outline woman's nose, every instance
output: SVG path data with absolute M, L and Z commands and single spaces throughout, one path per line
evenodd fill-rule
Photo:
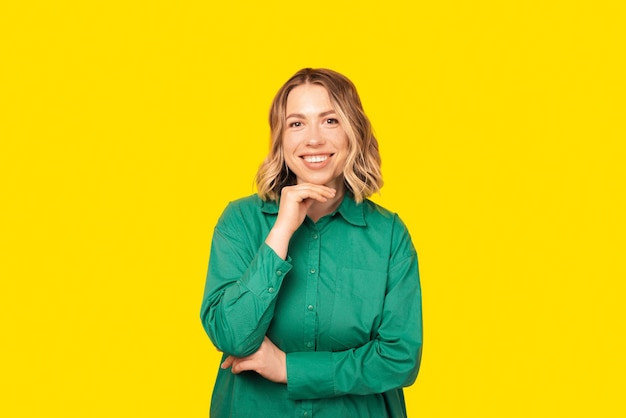
M 318 126 L 310 126 L 308 131 L 307 134 L 307 144 L 312 146 L 319 145 L 324 143 L 324 140 L 322 134 Z

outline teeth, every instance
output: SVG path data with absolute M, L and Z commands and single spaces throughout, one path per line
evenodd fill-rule
M 306 156 L 304 157 L 305 161 L 306 161 L 310 163 L 317 163 L 325 161 L 328 157 L 329 156 Z

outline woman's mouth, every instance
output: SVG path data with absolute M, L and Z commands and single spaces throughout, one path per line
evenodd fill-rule
M 307 155 L 302 157 L 306 162 L 311 163 L 320 163 L 326 161 L 329 157 L 331 155 L 325 154 L 327 155 Z

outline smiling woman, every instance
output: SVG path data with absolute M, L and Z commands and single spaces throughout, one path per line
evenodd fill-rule
M 270 110 L 271 151 L 257 173 L 258 194 L 229 203 L 215 229 L 201 313 L 202 323 L 214 345 L 224 353 L 214 389 L 211 406 L 211 417 L 247 417 L 257 415 L 276 417 L 406 417 L 402 388 L 413 383 L 419 370 L 422 345 L 421 295 L 417 257 L 410 235 L 398 216 L 367 199 L 382 186 L 377 142 L 354 85 L 344 76 L 328 69 L 304 69 L 295 74 L 278 92 Z

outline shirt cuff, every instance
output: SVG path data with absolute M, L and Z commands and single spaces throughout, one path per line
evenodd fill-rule
M 275 298 L 285 276 L 292 268 L 291 259 L 284 260 L 276 254 L 272 248 L 263 242 L 250 266 L 249 271 L 253 273 L 245 279 L 242 280 L 242 284 L 251 292 L 262 300 Z
M 326 398 L 335 396 L 334 379 L 334 365 L 332 352 L 295 352 L 287 354 L 287 386 L 289 399 L 296 400 Z

